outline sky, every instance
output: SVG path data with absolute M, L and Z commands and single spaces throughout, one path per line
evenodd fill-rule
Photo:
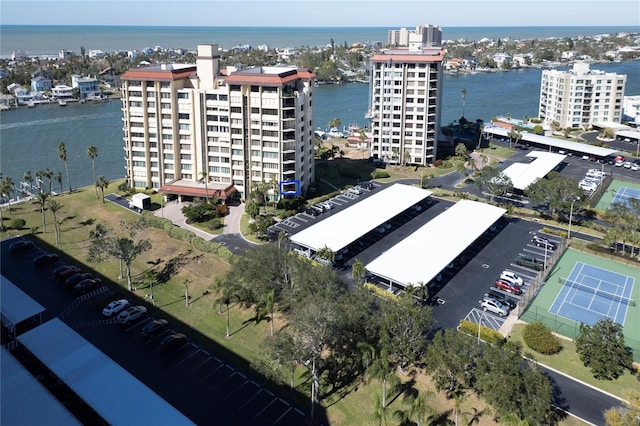
M 67 1 L 63 0 L 0 0 L 0 25 L 103 25 L 172 26 L 342 27 L 414 27 L 418 24 L 431 24 L 443 27 L 528 26 L 636 26 L 640 28 L 640 1 L 636 0 L 435 0 L 276 0 L 235 1 L 221 0 L 180 1 L 154 0 L 135 0 L 131 1 L 97 0 Z

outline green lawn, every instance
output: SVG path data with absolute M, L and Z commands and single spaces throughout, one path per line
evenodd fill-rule
M 640 391 L 640 381 L 632 374 L 628 372 L 616 380 L 601 380 L 595 379 L 588 368 L 584 366 L 580 360 L 573 342 L 564 338 L 560 338 L 563 348 L 560 353 L 553 355 L 543 355 L 535 352 L 527 346 L 522 337 L 525 325 L 519 323 L 513 327 L 509 339 L 522 343 L 523 347 L 523 352 L 528 355 L 531 353 L 533 358 L 541 363 L 595 387 L 599 388 L 621 398 L 625 398 L 626 392 L 634 389 Z

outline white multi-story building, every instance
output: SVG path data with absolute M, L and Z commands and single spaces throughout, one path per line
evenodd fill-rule
M 430 25 L 418 25 L 415 30 L 407 30 L 406 28 L 402 28 L 399 30 L 388 30 L 388 45 L 400 47 L 401 46 L 407 46 L 414 40 L 416 40 L 416 36 L 424 46 L 432 47 L 435 46 L 440 46 L 442 42 L 442 31 L 439 26 L 435 26 L 428 24 Z
M 588 63 L 577 62 L 570 71 L 548 70 L 543 70 L 539 106 L 539 117 L 547 124 L 556 123 L 562 128 L 581 128 L 586 129 L 595 123 L 603 125 L 610 123 L 621 123 L 622 117 L 622 108 L 626 79 L 626 75 L 621 75 L 595 70 L 590 70 Z
M 439 132 L 442 91 L 442 78 L 445 59 L 445 50 L 439 47 L 426 47 L 420 43 L 412 44 L 406 49 L 397 48 L 383 51 L 374 55 L 371 60 L 371 108 L 369 112 L 372 136 L 371 153 L 372 157 L 393 164 L 404 163 L 421 164 L 425 165 L 433 162 L 436 158 L 437 140 Z
M 225 199 L 235 192 L 244 197 L 264 181 L 272 186 L 272 194 L 305 192 L 314 180 L 313 88 L 315 75 L 308 70 L 294 67 L 259 67 L 222 74 L 220 68 L 220 57 L 217 45 L 199 45 L 196 65 L 169 64 L 130 69 L 122 77 L 122 89 L 124 144 L 127 175 L 130 184 L 136 188 L 153 188 L 167 194 L 196 197 L 215 196 Z

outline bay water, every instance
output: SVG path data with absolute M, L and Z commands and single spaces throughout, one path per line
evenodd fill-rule
M 64 188 L 68 187 L 63 163 L 58 157 L 58 144 L 65 141 L 71 184 L 74 188 L 91 185 L 93 181 L 90 159 L 86 149 L 91 145 L 97 146 L 96 173 L 112 180 L 125 177 L 121 101 L 116 99 L 105 103 L 68 104 L 65 108 L 55 105 L 40 105 L 35 108 L 22 108 L 0 113 L 0 171 L 3 176 L 11 176 L 14 182 L 20 182 L 25 172 L 49 169 L 63 172 Z M 464 116 L 469 120 L 481 119 L 488 122 L 494 116 L 510 114 L 514 117 L 537 116 L 541 74 L 541 69 L 526 69 L 516 71 L 444 76 L 441 124 L 445 126 L 463 115 L 461 91 L 466 90 Z M 316 128 L 325 129 L 331 119 L 339 118 L 344 126 L 351 124 L 366 125 L 365 114 L 369 106 L 369 85 L 360 83 L 351 83 L 339 86 L 323 85 L 316 88 L 314 117 Z M 301 45 L 304 41 L 311 45 L 312 37 L 334 35 L 335 42 L 348 33 L 357 40 L 375 30 L 384 41 L 387 29 L 307 29 L 272 29 L 289 42 L 278 45 Z M 590 68 L 627 75 L 625 95 L 640 95 L 640 61 L 615 63 L 593 64 Z M 43 51 L 55 51 L 74 46 L 65 46 L 57 35 L 58 27 L 37 33 Z M 126 32 L 128 45 L 145 43 L 153 38 L 157 29 L 139 28 L 142 43 L 130 32 Z M 550 27 L 536 28 L 521 27 L 502 31 L 498 37 L 512 37 L 529 32 L 546 33 Z M 483 28 L 481 33 L 479 29 L 462 29 L 479 36 L 489 36 L 498 29 Z M 36 47 L 38 42 L 26 36 L 21 47 L 29 52 L 28 46 Z M 114 43 L 119 43 L 120 35 L 113 27 L 108 27 Z M 3 55 L 8 42 L 5 38 L 7 30 L 1 27 Z M 189 28 L 183 31 L 191 37 L 198 34 L 198 29 Z M 573 33 L 587 30 L 581 27 L 574 27 L 564 30 Z M 259 33 L 264 41 L 271 31 L 263 28 Z M 206 39 L 188 40 L 194 44 L 215 41 Z M 605 27 L 597 27 L 595 34 L 606 32 Z M 76 30 L 75 41 L 85 43 Z M 295 38 L 301 30 L 308 37 Z M 557 36 L 564 34 L 558 27 Z M 94 46 L 86 42 L 88 50 Z M 274 44 L 278 39 L 273 35 Z

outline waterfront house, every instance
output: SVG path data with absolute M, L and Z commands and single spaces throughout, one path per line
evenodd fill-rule
M 96 97 L 100 97 L 100 91 L 98 79 L 91 77 L 85 77 L 75 74 L 71 75 L 72 81 L 72 88 L 77 88 L 79 91 L 79 98 L 84 99 Z
M 52 87 L 52 81 L 44 77 L 40 76 L 36 77 L 31 79 L 31 91 L 34 92 L 44 92 L 51 89 Z
M 0 94 L 0 110 L 6 110 L 14 108 L 16 105 L 14 96 L 13 96 L 9 94 Z
M 505 63 L 511 63 L 512 59 L 510 55 L 506 53 L 502 52 L 498 52 L 493 55 L 492 58 L 498 68 L 502 68 L 503 67 Z
M 54 86 L 51 90 L 53 100 L 64 100 L 64 101 L 73 99 L 73 88 L 63 84 Z

